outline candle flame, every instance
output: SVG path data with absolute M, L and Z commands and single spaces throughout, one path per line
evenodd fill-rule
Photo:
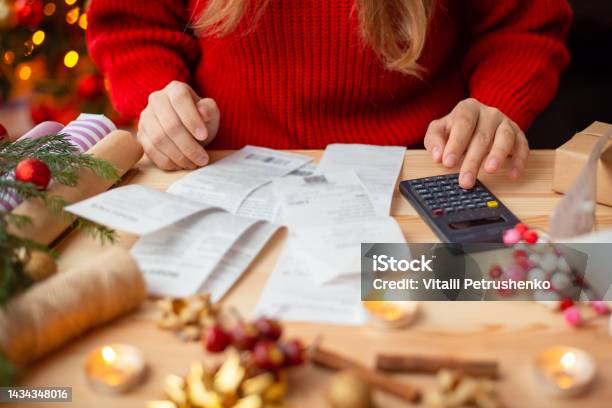
M 561 358 L 561 364 L 565 370 L 570 369 L 574 367 L 576 362 L 576 355 L 572 352 L 566 352 Z
M 117 354 L 115 350 L 110 346 L 104 346 L 101 351 L 101 354 L 103 359 L 107 364 L 111 364 L 116 360 Z

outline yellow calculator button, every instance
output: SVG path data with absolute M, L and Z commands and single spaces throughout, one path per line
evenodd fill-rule
M 491 201 L 487 201 L 486 205 L 487 205 L 488 208 L 497 208 L 499 204 L 498 205 L 498 201 L 493 200 Z

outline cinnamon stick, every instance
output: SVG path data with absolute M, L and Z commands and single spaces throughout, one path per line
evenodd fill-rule
M 328 368 L 338 370 L 349 370 L 355 373 L 372 386 L 409 402 L 418 402 L 421 395 L 419 390 L 413 386 L 405 382 L 392 378 L 388 375 L 376 371 L 358 362 L 317 346 L 311 350 L 311 360 L 316 364 Z
M 400 355 L 385 354 L 377 355 L 376 364 L 376 368 L 381 371 L 391 372 L 412 373 L 436 373 L 441 369 L 448 369 L 460 371 L 467 375 L 479 377 L 498 378 L 499 374 L 497 361 L 479 360 L 466 360 L 443 356 Z

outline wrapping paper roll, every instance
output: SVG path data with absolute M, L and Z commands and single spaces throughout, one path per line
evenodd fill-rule
M 19 140 L 28 139 L 37 139 L 45 136 L 57 134 L 64 128 L 64 125 L 58 122 L 52 121 L 46 121 L 40 123 L 33 128 L 29 131 L 19 138 Z
M 36 284 L 20 295 L 11 300 L 5 310 L 0 310 L 0 351 L 15 364 L 26 365 L 63 345 L 70 340 L 90 329 L 107 322 L 137 308 L 146 297 L 146 289 L 143 277 L 136 263 L 127 250 L 119 247 L 112 247 L 90 261 L 87 265 L 58 273 L 44 281 Z
M 40 200 L 27 200 L 13 210 L 14 214 L 29 216 L 33 222 L 19 229 L 11 226 L 9 231 L 18 236 L 32 240 L 44 245 L 48 245 L 60 235 L 70 225 L 69 220 L 60 218 L 50 212 Z M 116 166 L 121 177 L 138 162 L 143 154 L 142 145 L 128 132 L 119 130 L 111 133 L 94 146 L 88 153 L 112 163 Z M 80 175 L 78 183 L 75 187 L 69 187 L 57 184 L 52 185 L 48 190 L 49 196 L 60 196 L 70 203 L 74 203 L 101 193 L 107 190 L 112 186 L 113 182 L 109 180 L 105 180 L 97 176 L 91 170 L 83 170 Z
M 78 118 L 70 123 L 57 133 L 66 134 L 68 139 L 79 151 L 83 153 L 88 151 L 106 136 L 117 129 L 113 122 L 104 115 L 90 114 L 80 114 Z
M 19 139 L 37 139 L 44 136 L 58 134 L 63 134 L 67 135 L 67 139 L 81 153 L 85 153 L 106 136 L 117 128 L 114 123 L 104 115 L 94 114 L 81 114 L 77 119 L 71 122 L 65 127 L 58 122 L 49 121 L 41 123 L 25 134 Z M 23 200 L 14 192 L 11 191 L 0 197 L 0 210 L 10 211 L 19 205 Z M 15 177 L 12 173 L 11 178 Z

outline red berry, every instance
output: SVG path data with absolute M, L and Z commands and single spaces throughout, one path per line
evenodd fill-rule
M 205 330 L 203 338 L 203 344 L 206 350 L 213 353 L 217 353 L 222 352 L 227 348 L 231 341 L 230 335 L 223 329 L 224 328 L 217 324 L 212 326 L 211 326 Z
M 252 350 L 257 342 L 258 340 L 258 333 L 256 329 L 253 324 L 241 322 L 231 331 L 232 344 L 235 348 L 242 351 L 247 350 Z
M 47 188 L 51 178 L 51 173 L 47 165 L 41 160 L 33 158 L 28 158 L 19 162 L 15 169 L 15 180 L 35 185 L 38 189 L 43 190 Z
M 529 259 L 527 258 L 519 258 L 517 259 L 516 260 L 516 264 L 524 270 L 528 270 L 532 268 L 533 266 Z
M 526 258 L 527 256 L 527 254 L 525 250 L 520 249 L 516 249 L 513 253 L 513 257 L 516 259 Z
M 278 340 L 282 334 L 282 328 L 279 322 L 275 320 L 264 317 L 258 318 L 255 323 L 255 327 L 259 333 L 260 337 L 266 339 L 274 341 Z
M 536 243 L 538 239 L 538 233 L 532 230 L 526 230 L 522 235 L 522 239 L 526 242 L 530 244 L 534 244 Z
M 569 308 L 573 306 L 574 304 L 573 300 L 569 298 L 564 298 L 560 300 L 559 305 L 559 309 L 562 311 L 564 311 Z
M 293 339 L 281 344 L 281 348 L 284 354 L 285 366 L 298 366 L 303 364 L 305 360 L 305 348 L 302 342 L 297 339 Z
M 489 273 L 490 277 L 495 278 L 495 279 L 500 277 L 502 275 L 503 271 L 500 265 L 494 265 L 490 268 Z
M 514 295 L 515 291 L 509 287 L 507 288 L 499 287 L 501 288 L 497 289 L 497 294 L 500 296 L 505 297 L 509 297 Z
M 260 340 L 255 346 L 253 352 L 253 358 L 257 366 L 264 370 L 273 371 L 282 367 L 284 363 L 284 354 L 278 345 L 278 344 L 273 341 L 267 340 Z
M 517 223 L 514 228 L 518 233 L 522 235 L 522 234 L 528 230 L 528 228 L 526 225 L 522 223 Z

